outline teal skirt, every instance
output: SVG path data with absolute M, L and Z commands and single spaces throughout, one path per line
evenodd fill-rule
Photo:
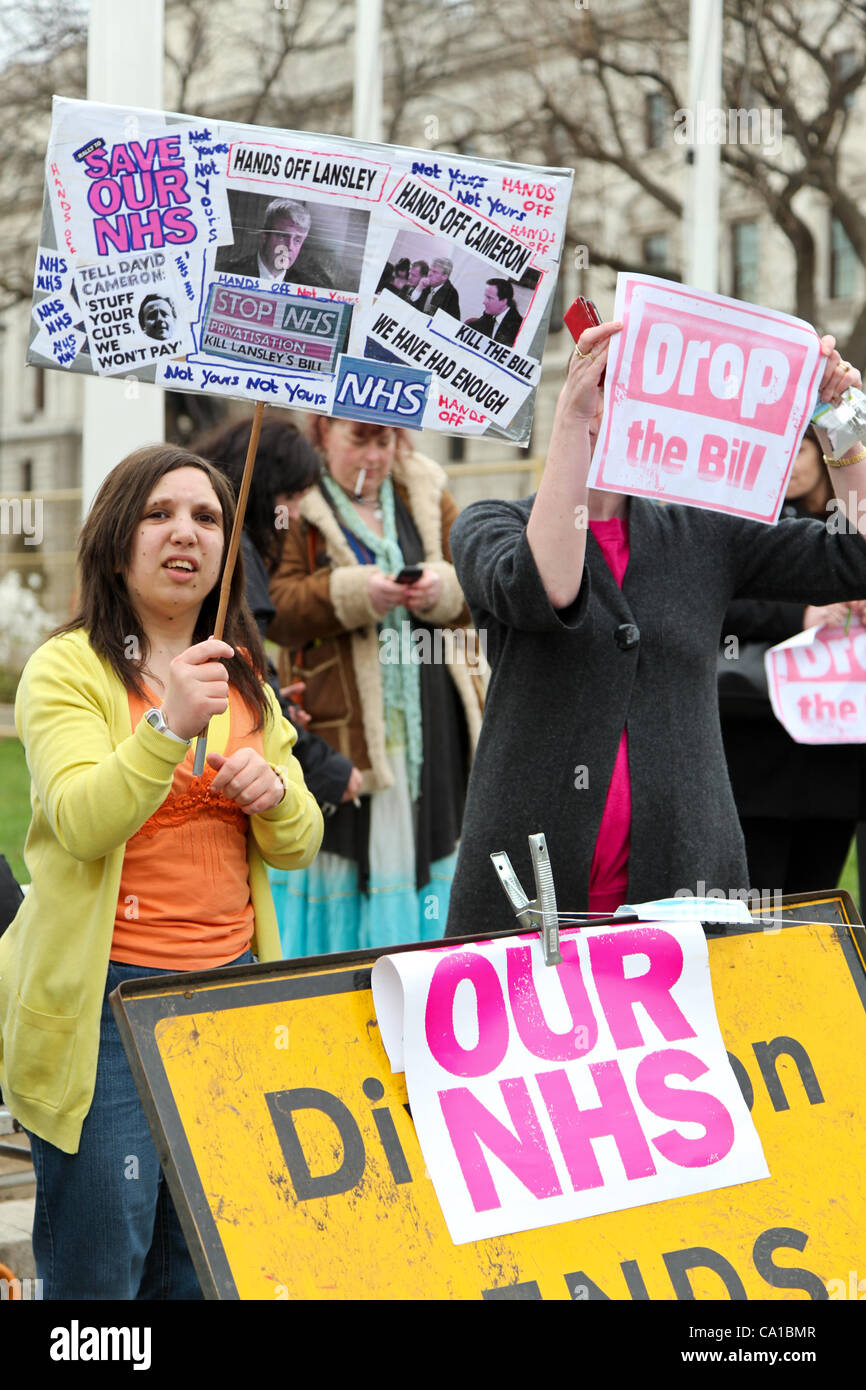
M 457 858 L 456 852 L 432 865 L 430 882 L 419 892 L 412 883 L 376 883 L 372 878 L 367 895 L 357 892 L 358 865 L 331 853 L 320 854 L 309 869 L 288 874 L 271 870 L 271 887 L 277 915 L 284 958 L 290 958 L 433 940 L 444 935 L 450 891 Z
M 395 785 L 372 795 L 369 851 L 370 875 L 367 894 L 358 890 L 358 864 L 331 852 L 321 852 L 307 870 L 289 872 L 268 869 L 284 958 L 325 954 L 433 940 L 444 935 L 457 850 L 431 864 L 429 882 L 417 890 L 412 808 L 402 755 L 389 749 L 389 762 L 395 777 Z

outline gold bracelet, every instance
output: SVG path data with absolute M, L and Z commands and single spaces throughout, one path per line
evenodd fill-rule
M 850 466 L 863 461 L 866 457 L 866 446 L 863 446 L 856 455 L 850 458 L 834 459 L 822 453 L 822 457 L 825 463 L 830 467 L 840 468 Z

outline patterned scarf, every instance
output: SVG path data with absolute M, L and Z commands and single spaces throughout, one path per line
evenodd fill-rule
M 387 738 L 392 745 L 405 747 L 410 794 L 413 801 L 418 798 L 423 757 L 420 668 L 412 659 L 396 661 L 382 660 L 381 665 Z M 321 480 L 321 486 L 333 504 L 343 526 L 358 538 L 373 554 L 375 563 L 384 575 L 397 574 L 405 562 L 397 537 L 394 490 L 391 478 L 387 477 L 380 487 L 379 496 L 382 512 L 384 535 L 380 537 L 366 525 L 343 490 L 325 472 Z M 411 613 L 400 604 L 380 619 L 379 631 L 388 634 L 393 631 L 396 641 L 387 640 L 380 645 L 380 654 L 402 650 L 403 623 L 411 623 Z

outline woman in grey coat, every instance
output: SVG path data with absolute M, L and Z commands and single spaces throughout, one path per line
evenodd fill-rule
M 451 895 L 447 934 L 479 934 L 515 923 L 488 856 L 505 849 L 526 887 L 533 883 L 527 836 L 544 831 L 561 910 L 610 912 L 618 903 L 643 901 L 680 892 L 738 891 L 749 888 L 744 844 L 726 770 L 716 694 L 716 656 L 724 613 L 732 598 L 759 598 L 828 604 L 866 590 L 866 541 L 856 532 L 831 535 L 819 521 L 791 520 L 772 526 L 707 511 L 593 490 L 585 485 L 603 404 L 599 381 L 617 323 L 583 330 L 558 402 L 544 474 L 535 498 L 515 502 L 481 501 L 463 511 L 450 533 L 455 567 L 492 668 L 484 721 L 468 791 L 459 858 Z M 822 399 L 835 397 L 861 379 L 824 337 Z M 866 449 L 832 472 L 838 495 L 866 497 Z

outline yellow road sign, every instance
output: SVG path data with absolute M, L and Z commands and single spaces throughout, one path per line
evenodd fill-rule
M 772 1176 L 765 1180 L 467 1245 L 452 1245 L 408 1113 L 404 1076 L 392 1076 L 376 1025 L 368 976 L 377 952 L 126 983 L 112 999 L 203 1287 L 210 1297 L 250 1299 L 769 1299 L 842 1297 L 866 1252 L 866 1197 L 863 1193 L 866 990 L 861 928 L 850 926 L 850 899 L 830 895 L 786 906 L 788 917 L 823 916 L 833 922 L 733 929 L 709 939 L 710 968 L 721 1030 L 761 1138 Z

